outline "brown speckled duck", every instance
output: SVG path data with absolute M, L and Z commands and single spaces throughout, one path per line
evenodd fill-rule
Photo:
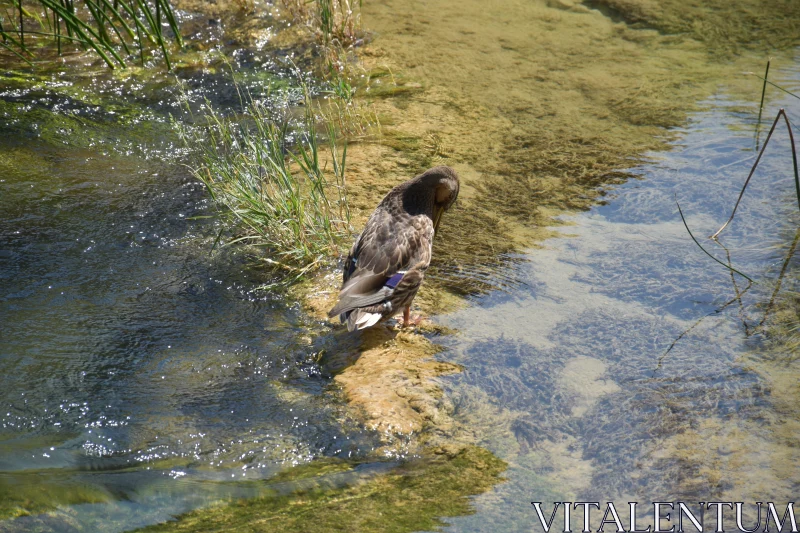
M 403 311 L 404 315 L 403 327 L 411 325 L 410 306 L 424 278 L 424 273 L 431 260 L 433 239 L 443 214 L 456 200 L 459 190 L 459 180 L 455 170 L 446 166 L 437 166 L 394 188 L 383 199 L 368 220 L 363 231 L 357 238 L 344 264 L 343 284 L 337 303 L 329 313 L 329 317 L 339 315 L 350 331 L 370 327 Z

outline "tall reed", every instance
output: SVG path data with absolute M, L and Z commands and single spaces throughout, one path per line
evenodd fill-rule
M 0 0 L 0 46 L 28 63 L 37 57 L 35 52 L 48 43 L 55 45 L 60 56 L 67 46 L 93 50 L 111 68 L 127 66 L 124 55 L 132 55 L 135 47 L 143 65 L 148 42 L 162 52 L 167 67 L 171 69 L 167 38 L 161 28 L 165 24 L 169 26 L 176 44 L 182 45 L 178 23 L 169 0 Z
M 361 0 L 282 0 L 283 7 L 287 9 L 294 19 L 307 25 L 325 46 L 337 43 L 342 46 L 348 46 L 357 42 L 360 34 L 360 18 Z
M 206 117 L 205 137 L 192 130 L 183 130 L 184 139 L 199 155 L 199 165 L 192 171 L 205 185 L 233 234 L 225 244 L 246 243 L 265 248 L 264 261 L 288 274 L 287 281 L 296 280 L 337 254 L 340 238 L 349 232 L 350 214 L 347 201 L 345 175 L 347 146 L 338 147 L 336 129 L 330 123 L 326 128 L 329 151 L 329 167 L 326 163 L 317 129 L 316 108 L 306 89 L 303 114 L 296 132 L 290 127 L 288 119 L 275 120 L 264 105 L 256 102 L 247 103 L 244 115 L 234 119 L 225 117 L 211 108 Z

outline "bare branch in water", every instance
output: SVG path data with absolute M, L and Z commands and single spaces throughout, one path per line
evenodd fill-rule
M 750 277 L 736 269 L 726 264 L 717 258 L 705 249 L 699 242 L 692 233 L 684 216 L 681 208 L 676 197 L 676 204 L 678 208 L 681 218 L 687 231 L 692 239 L 703 252 L 715 261 L 723 266 L 727 269 L 740 275 L 748 280 L 752 283 L 754 281 Z
M 728 226 L 733 219 L 747 187 L 756 169 L 776 127 L 780 118 L 783 117 L 789 134 L 793 161 L 793 169 L 794 173 L 798 206 L 800 209 L 800 175 L 798 175 L 798 169 L 797 156 L 792 129 L 788 117 L 782 107 L 778 113 L 775 119 L 763 146 L 742 188 L 736 203 L 728 220 L 710 238 L 716 239 L 721 232 Z

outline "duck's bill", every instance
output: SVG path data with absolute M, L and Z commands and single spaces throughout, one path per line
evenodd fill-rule
M 435 233 L 438 233 L 438 229 L 444 209 L 438 207 L 434 207 L 434 221 L 433 219 Z

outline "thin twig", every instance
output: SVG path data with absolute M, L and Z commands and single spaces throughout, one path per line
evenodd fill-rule
M 719 314 L 736 301 L 740 299 L 743 294 L 749 289 L 752 284 L 749 284 L 747 288 L 735 297 L 724 304 L 720 307 L 696 320 L 690 327 L 685 330 L 676 338 L 662 355 L 658 359 L 656 368 L 653 371 L 653 376 L 662 367 L 663 361 L 666 357 L 673 349 L 679 341 L 699 325 L 704 320 L 710 316 Z
M 729 219 L 710 237 L 715 240 L 721 232 L 726 228 L 733 219 L 747 187 L 755 172 L 780 118 L 783 117 L 789 134 L 792 153 L 796 190 L 799 209 L 800 207 L 800 176 L 798 172 L 797 155 L 791 126 L 788 117 L 782 107 L 778 113 L 768 134 L 764 145 L 761 149 L 757 158 L 741 190 L 738 198 Z
M 766 70 L 764 76 L 764 82 L 762 88 L 762 93 L 760 102 L 758 119 L 756 127 L 756 150 L 758 150 L 759 146 L 760 129 L 762 114 L 768 75 L 769 71 L 770 65 L 771 60 L 768 59 Z
M 770 66 L 771 60 L 768 60 L 764 76 L 761 99 L 760 103 L 759 112 L 759 120 L 760 122 L 761 112 L 763 108 L 764 101 L 767 82 Z
M 765 81 L 765 83 L 770 85 L 788 94 L 793 97 L 800 99 L 800 96 L 791 92 L 784 88 L 752 72 L 749 72 L 744 74 L 746 74 L 754 76 Z
M 735 277 L 733 272 L 730 272 L 730 275 L 735 294 L 739 304 L 739 315 L 745 330 L 746 335 L 749 336 L 749 326 L 747 322 L 747 318 L 744 304 L 741 298 L 744 293 L 748 291 L 752 284 L 750 281 L 744 290 L 740 291 Z M 730 252 L 728 248 L 718 240 L 714 239 L 714 242 L 722 248 L 725 252 L 728 266 L 732 268 L 732 260 Z
M 736 269 L 726 264 L 718 259 L 705 249 L 694 236 L 689 227 L 685 218 L 683 214 L 680 206 L 676 197 L 676 204 L 678 208 L 681 218 L 687 231 L 692 239 L 703 252 L 715 261 L 723 266 L 727 269 L 740 275 L 745 278 L 751 282 L 753 282 L 752 278 L 743 273 Z

